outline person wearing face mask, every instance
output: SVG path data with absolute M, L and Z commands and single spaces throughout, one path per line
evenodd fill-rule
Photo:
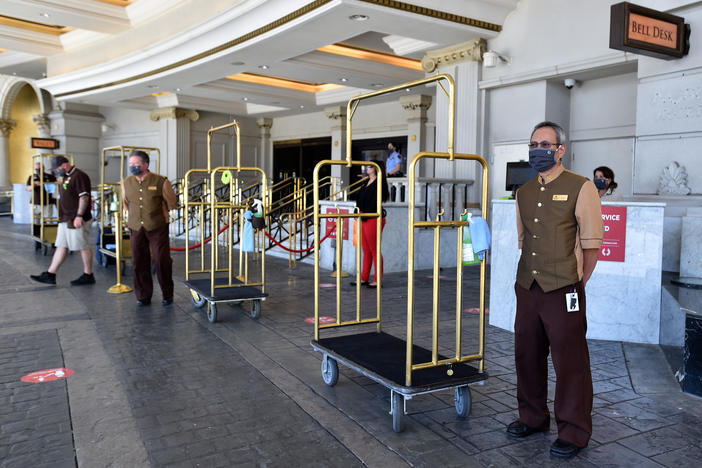
M 122 181 L 122 195 L 124 206 L 128 210 L 127 224 L 131 232 L 130 240 L 134 277 L 134 287 L 138 306 L 150 306 L 153 289 L 153 284 L 151 272 L 152 253 L 155 265 L 157 278 L 162 292 L 162 305 L 172 305 L 174 287 L 172 276 L 172 260 L 170 252 L 168 223 L 169 219 L 168 211 L 177 208 L 177 198 L 170 183 L 167 178 L 149 171 L 149 157 L 146 152 L 139 150 L 131 151 L 128 161 L 130 175 Z
M 539 175 L 517 189 L 515 204 L 519 246 L 521 250 L 516 279 L 515 356 L 519 418 L 506 427 L 509 437 L 520 438 L 549 430 L 550 415 L 547 403 L 548 368 L 547 359 L 550 351 L 556 374 L 556 384 L 554 408 L 558 437 L 551 446 L 551 456 L 570 459 L 588 444 L 592 431 L 592 412 L 593 392 L 586 333 L 585 286 L 595 267 L 604 232 L 599 195 L 593 182 L 564 168 L 561 161 L 566 151 L 565 133 L 560 126 L 552 122 L 542 122 L 535 126 L 529 144 L 529 162 Z
M 402 166 L 402 155 L 398 151 L 398 146 L 392 142 L 388 142 L 387 148 L 389 155 L 385 163 L 387 177 L 403 177 Z
M 90 230 L 92 217 L 90 210 L 90 198 L 91 182 L 89 177 L 86 173 L 71 165 L 68 159 L 62 156 L 53 157 L 51 171 L 58 177 L 59 201 L 59 222 L 55 244 L 56 249 L 52 258 L 50 267 L 39 275 L 29 275 L 32 280 L 47 284 L 56 284 L 56 273 L 66 258 L 69 250 L 74 251 L 80 251 L 83 264 L 83 274 L 75 280 L 71 281 L 71 285 L 79 285 L 94 284 L 95 280 L 92 271 L 92 263 L 93 253 L 90 240 Z
M 378 218 L 362 218 L 361 225 L 361 243 L 363 254 L 361 277 L 361 284 L 371 288 L 377 288 L 378 277 L 382 277 L 383 267 L 382 253 L 377 252 L 377 226 Z M 360 213 L 377 213 L 377 201 L 378 179 L 374 165 L 365 166 L 368 182 L 357 192 L 350 197 L 355 200 Z M 380 173 L 382 179 L 381 194 L 381 201 L 386 202 L 389 197 L 388 185 L 385 177 Z M 382 210 L 381 223 L 381 232 L 385 225 L 385 210 Z M 375 277 L 373 282 L 369 282 L 372 264 L 374 267 Z M 374 160 L 372 162 L 382 168 L 382 162 Z M 356 281 L 351 281 L 351 286 L 356 286 Z
M 599 166 L 593 172 L 593 181 L 598 191 L 598 193 L 602 201 L 613 201 L 619 198 L 614 192 L 618 185 L 614 180 L 614 172 L 608 166 Z

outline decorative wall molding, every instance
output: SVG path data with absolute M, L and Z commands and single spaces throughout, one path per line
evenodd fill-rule
M 273 119 L 271 118 L 265 118 L 261 117 L 263 118 L 259 118 L 255 121 L 260 129 L 268 129 L 268 130 L 272 127 L 273 123 Z
M 657 192 L 660 195 L 689 195 L 692 191 L 687 184 L 688 175 L 684 166 L 680 166 L 678 162 L 673 161 L 664 169 L 659 179 L 659 184 Z
M 486 40 L 482 38 L 476 38 L 476 39 L 449 47 L 427 52 L 422 61 L 422 66 L 425 71 L 429 73 L 433 72 L 438 68 L 452 64 L 470 61 L 482 62 L 482 54 L 486 51 L 487 45 Z
M 199 114 L 197 111 L 190 109 L 185 109 L 173 107 L 168 108 L 155 109 L 151 113 L 149 118 L 153 121 L 158 121 L 162 119 L 172 119 L 187 118 L 194 122 L 199 119 Z
M 10 134 L 12 130 L 16 127 L 17 123 L 16 121 L 9 119 L 0 119 L 0 134 L 4 137 L 9 137 Z

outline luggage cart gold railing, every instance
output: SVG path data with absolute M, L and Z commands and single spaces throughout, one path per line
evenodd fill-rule
M 101 154 L 101 172 L 100 195 L 101 204 L 100 217 L 99 252 L 102 266 L 107 267 L 109 263 L 108 259 L 113 257 L 116 267 L 116 284 L 109 288 L 108 292 L 116 294 L 121 293 L 132 292 L 132 288 L 122 283 L 122 278 L 127 260 L 131 259 L 131 246 L 129 242 L 123 242 L 130 239 L 130 233 L 126 223 L 126 219 L 121 190 L 121 185 L 125 177 L 125 168 L 128 163 L 129 154 L 133 151 L 140 150 L 149 154 L 150 166 L 153 166 L 153 155 L 156 154 L 156 173 L 160 173 L 160 152 L 159 148 L 122 145 L 103 148 Z M 119 181 L 107 181 L 106 170 L 110 160 L 119 158 Z
M 186 265 L 185 284 L 190 290 L 192 303 L 199 309 L 207 304 L 206 312 L 208 320 L 213 324 L 217 319 L 217 304 L 222 303 L 230 304 L 251 301 L 252 305 L 250 314 L 252 318 L 260 317 L 261 303 L 267 296 L 265 289 L 265 253 L 262 242 L 255 243 L 254 252 L 260 251 L 260 280 L 253 280 L 249 274 L 249 252 L 243 252 L 242 240 L 246 226 L 245 212 L 249 209 L 249 204 L 242 197 L 243 184 L 240 179 L 242 174 L 247 172 L 259 175 L 261 187 L 259 192 L 263 207 L 262 218 L 266 219 L 266 208 L 269 203 L 266 174 L 262 169 L 255 167 L 242 167 L 241 162 L 241 144 L 240 127 L 237 120 L 227 124 L 209 129 L 207 135 L 207 167 L 203 169 L 191 169 L 185 175 L 185 186 L 189 187 L 193 179 L 199 177 L 208 182 L 208 189 L 204 197 L 192 201 L 189 196 L 185 196 L 185 214 L 190 218 L 191 210 L 199 221 L 199 245 L 195 244 L 192 248 L 199 247 L 199 260 L 194 268 L 191 268 L 191 240 L 189 223 L 186 223 L 185 238 L 185 261 Z M 213 133 L 229 128 L 235 128 L 237 161 L 236 166 L 223 166 L 211 168 L 211 142 Z M 235 225 L 238 229 L 239 251 L 238 274 L 234 272 L 233 248 Z M 229 185 L 228 199 L 219 200 L 216 193 L 218 177 L 223 185 Z M 224 233 L 225 265 L 220 260 L 219 233 Z M 205 238 L 205 210 L 209 210 L 210 220 L 210 239 Z M 205 279 L 194 276 L 206 274 Z M 205 251 L 209 247 L 209 256 Z M 220 230 L 220 222 L 223 226 Z
M 481 261 L 479 338 L 477 353 L 463 355 L 462 335 L 464 322 L 462 318 L 463 270 L 463 231 L 468 225 L 468 221 L 441 221 L 440 216 L 434 221 L 414 221 L 416 168 L 419 162 L 426 159 L 444 159 L 450 161 L 475 161 L 482 165 L 482 215 L 487 217 L 488 168 L 485 159 L 477 155 L 456 154 L 454 150 L 454 133 L 455 85 L 451 75 L 442 74 L 358 96 L 349 101 L 347 111 L 347 161 L 321 161 L 315 168 L 315 189 L 320 167 L 325 164 L 368 165 L 369 162 L 351 161 L 351 120 L 360 100 L 434 82 L 449 97 L 448 144 L 446 153 L 424 152 L 415 155 L 409 166 L 408 247 L 408 284 L 406 340 L 396 337 L 382 331 L 382 277 L 377 275 L 376 317 L 363 318 L 360 308 L 360 241 L 357 246 L 356 269 L 356 316 L 354 320 L 343 320 L 341 312 L 341 283 L 337 277 L 336 318 L 334 323 L 320 324 L 319 253 L 319 222 L 322 217 L 337 219 L 337 237 L 343 233 L 343 218 L 363 219 L 363 214 L 321 214 L 317 206 L 318 194 L 315 190 L 315 302 L 315 327 L 312 347 L 323 354 L 321 370 L 324 381 L 330 386 L 336 385 L 338 378 L 338 362 L 389 388 L 394 432 L 401 432 L 403 428 L 402 418 L 407 400 L 415 396 L 444 390 L 453 389 L 455 406 L 459 417 L 465 417 L 470 411 L 471 400 L 469 384 L 484 381 L 487 377 L 484 367 L 484 316 L 485 260 Z M 434 229 L 431 341 L 431 351 L 414 343 L 414 269 L 415 229 Z M 457 229 L 457 246 L 455 355 L 449 358 L 439 354 L 439 291 L 440 231 L 447 228 Z M 320 338 L 320 330 L 357 326 L 376 323 L 376 331 Z M 377 251 L 380 252 L 381 236 L 381 223 L 377 223 Z M 380 212 L 380 190 L 378 190 L 378 212 Z M 360 239 L 360 222 L 357 222 L 357 234 Z M 337 247 L 337 268 L 341 264 Z M 468 363 L 478 361 L 477 369 Z M 443 84 L 443 80 L 449 84 L 448 91 Z
M 31 197 L 32 211 L 35 205 L 40 207 L 38 216 L 32 212 L 32 239 L 42 245 L 43 254 L 47 255 L 49 247 L 54 244 L 57 236 L 59 215 L 58 210 L 58 198 L 55 197 L 57 201 L 55 214 L 51 216 L 46 215 L 45 208 L 52 206 L 47 199 L 47 188 L 52 185 L 55 188 L 54 193 L 58 196 L 58 182 L 44 182 L 45 172 L 45 164 L 46 160 L 50 163 L 53 158 L 58 156 L 62 156 L 68 159 L 70 164 L 74 166 L 74 156 L 70 154 L 42 153 L 33 156 L 33 166 L 40 163 L 40 173 L 37 181 L 39 182 L 39 200 L 35 200 L 36 192 L 32 186 Z M 32 176 L 32 185 L 35 179 Z

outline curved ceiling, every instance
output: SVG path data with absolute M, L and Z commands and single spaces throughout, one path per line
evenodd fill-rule
M 60 100 L 144 108 L 175 106 L 245 115 L 283 115 L 340 103 L 359 93 L 424 77 L 419 61 L 426 51 L 482 38 L 496 37 L 507 14 L 515 8 L 517 0 L 414 0 L 410 3 L 388 0 L 169 0 L 4 0 L 0 4 L 0 48 L 8 50 L 0 54 L 0 72 L 47 74 L 38 84 Z

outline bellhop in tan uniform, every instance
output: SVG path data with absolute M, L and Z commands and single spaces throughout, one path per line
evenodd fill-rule
M 518 238 L 521 251 L 515 287 L 517 306 L 515 325 L 515 355 L 519 420 L 508 426 L 508 434 L 514 437 L 523 437 L 549 428 L 550 416 L 547 404 L 547 359 L 550 351 L 556 374 L 555 417 L 558 428 L 558 439 L 551 447 L 551 455 L 568 458 L 588 444 L 592 431 L 591 415 L 593 395 L 589 356 L 586 338 L 587 327 L 585 285 L 595 266 L 604 231 L 599 196 L 593 183 L 588 179 L 564 169 L 560 162 L 565 149 L 552 127 L 536 128 L 529 147 L 546 148 L 550 144 L 559 148 L 553 155 L 557 163 L 517 190 L 516 202 Z
M 164 305 L 170 305 L 173 299 L 172 260 L 170 253 L 168 226 L 168 210 L 176 208 L 177 198 L 169 181 L 163 176 L 148 171 L 148 154 L 136 150 L 129 158 L 130 170 L 133 174 L 124 179 L 122 186 L 124 204 L 128 211 L 127 224 L 131 231 L 130 241 L 134 274 L 134 288 L 139 306 L 150 304 L 153 288 L 151 273 L 151 256 L 153 255 L 158 281 L 162 291 Z M 135 176 L 137 166 L 141 171 Z

